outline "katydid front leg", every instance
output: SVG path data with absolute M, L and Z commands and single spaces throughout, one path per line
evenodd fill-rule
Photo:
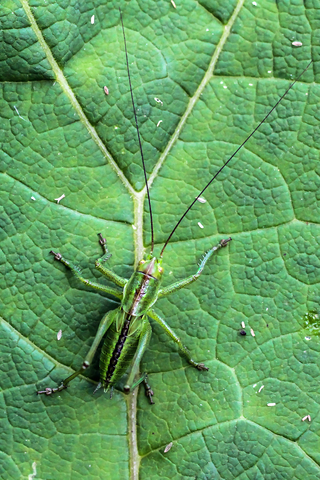
M 67 260 L 59 253 L 53 251 L 49 252 L 54 255 L 55 260 L 59 261 L 72 271 L 72 272 L 77 278 L 81 282 L 85 285 L 112 295 L 122 300 L 122 292 L 119 291 L 111 287 L 86 279 L 81 276 L 80 269 Z M 111 256 L 108 252 L 106 245 L 106 239 L 104 239 L 100 233 L 100 238 L 99 242 L 102 247 L 104 251 L 104 255 L 96 261 L 96 268 L 104 274 L 110 280 L 117 285 L 123 287 L 128 281 L 114 273 L 110 270 L 103 266 L 102 266 L 101 262 L 105 261 Z
M 36 392 L 39 394 L 43 394 L 50 395 L 57 392 L 61 391 L 67 388 L 69 383 L 75 378 L 79 375 L 83 373 L 90 365 L 98 347 L 102 339 L 112 323 L 117 309 L 108 312 L 102 319 L 100 323 L 95 337 L 88 353 L 85 358 L 84 362 L 79 370 L 75 372 L 64 380 L 62 382 L 58 387 L 53 388 L 47 387 L 45 390 Z
M 222 239 L 219 244 L 213 247 L 205 253 L 199 265 L 199 267 L 196 273 L 186 278 L 160 290 L 159 293 L 158 298 L 160 298 L 170 294 L 192 283 L 197 280 L 200 276 L 207 262 L 213 254 L 221 248 L 227 246 L 228 242 L 232 240 L 230 236 L 228 239 Z
M 102 235 L 101 233 L 97 234 L 100 236 L 99 242 L 102 247 L 104 254 L 101 258 L 97 259 L 95 263 L 95 267 L 110 280 L 117 285 L 123 288 L 126 284 L 128 280 L 124 278 L 119 276 L 113 272 L 109 269 L 105 267 L 102 263 L 106 262 L 111 256 L 111 255 L 108 251 L 107 247 L 106 240 Z
M 202 363 L 198 363 L 192 358 L 190 353 L 186 346 L 182 342 L 178 336 L 172 329 L 154 310 L 150 309 L 147 313 L 148 317 L 149 316 L 157 322 L 165 331 L 170 338 L 177 344 L 182 355 L 187 359 L 188 363 L 199 370 L 204 370 L 208 371 L 208 367 L 207 367 Z

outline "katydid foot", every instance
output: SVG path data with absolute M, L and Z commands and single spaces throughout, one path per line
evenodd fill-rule
M 127 384 L 123 387 L 123 389 L 124 393 L 128 395 L 129 394 L 141 383 L 143 383 L 145 390 L 145 395 L 148 397 L 151 404 L 154 404 L 152 397 L 154 393 L 151 387 L 148 382 L 148 376 L 146 372 L 145 372 L 140 379 L 131 386 Z
M 38 394 L 42 394 L 51 395 L 54 393 L 61 391 L 69 387 L 67 386 L 69 385 L 65 385 L 62 381 L 61 385 L 55 388 L 48 387 L 44 389 L 46 390 L 40 391 L 35 392 Z
M 62 257 L 63 256 L 59 253 L 57 253 L 52 250 L 51 249 L 50 254 L 54 255 L 55 260 L 60 261 L 61 261 Z
M 99 244 L 101 245 L 104 252 L 104 254 L 103 256 L 100 260 L 104 262 L 108 260 L 108 259 L 113 255 L 109 253 L 107 246 L 106 238 L 103 237 L 101 233 L 98 233 L 99 239 Z
M 227 246 L 227 243 L 231 241 L 233 239 L 230 237 L 227 239 L 223 239 L 220 241 L 220 245 L 223 247 Z
M 199 364 L 192 365 L 196 368 L 201 371 L 207 371 L 210 369 L 207 367 L 202 363 L 197 363 Z
M 146 372 L 143 382 L 143 383 L 145 390 L 145 395 L 149 398 L 150 404 L 154 404 L 153 398 L 152 398 L 154 394 L 153 390 L 152 390 L 150 385 L 148 383 L 148 376 Z
M 104 248 L 104 245 L 106 245 L 106 238 L 103 237 L 101 233 L 98 233 L 99 238 L 100 237 L 99 241 L 100 245 Z

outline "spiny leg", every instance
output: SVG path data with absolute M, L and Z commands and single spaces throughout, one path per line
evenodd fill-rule
M 97 349 L 103 337 L 108 329 L 112 323 L 114 319 L 114 313 L 118 310 L 113 310 L 104 315 L 100 323 L 95 337 L 88 353 L 80 369 L 62 381 L 61 385 L 55 388 L 47 387 L 45 390 L 36 392 L 39 394 L 43 394 L 50 395 L 54 393 L 58 392 L 66 388 L 70 382 L 79 375 L 83 373 L 90 365 Z
M 145 390 L 145 395 L 148 397 L 151 404 L 155 404 L 154 403 L 152 396 L 154 395 L 154 393 L 151 387 L 148 382 L 148 376 L 146 372 L 144 378 L 143 382 Z
M 125 393 L 130 393 L 130 391 L 133 391 L 136 387 L 142 383 L 143 383 L 145 390 L 145 395 L 148 397 L 151 404 L 154 404 L 153 398 L 154 393 L 151 387 L 148 382 L 148 375 L 145 371 L 144 374 L 129 388 L 131 389 L 125 390 Z M 124 387 L 128 387 L 127 385 Z
M 101 264 L 105 262 L 111 257 L 111 255 L 108 251 L 107 247 L 106 240 L 102 235 L 101 233 L 97 234 L 100 236 L 99 242 L 103 249 L 104 253 L 104 254 L 101 258 L 97 259 L 95 263 L 95 267 L 110 280 L 117 285 L 121 287 L 125 286 L 128 280 L 124 278 L 119 276 L 113 272 L 109 269 L 105 267 L 105 266 Z
M 190 276 L 180 281 L 176 282 L 169 286 L 159 290 L 159 298 L 170 294 L 192 283 L 197 280 L 200 276 L 207 262 L 210 258 L 214 252 L 218 251 L 221 248 L 226 246 L 228 242 L 232 240 L 231 237 L 227 239 L 222 239 L 219 244 L 211 248 L 203 257 L 200 263 L 196 274 Z
M 108 250 L 106 240 L 102 235 L 100 232 L 98 235 L 100 237 L 99 240 L 99 244 L 101 245 L 104 252 L 103 258 L 102 256 L 101 259 L 103 259 L 103 261 L 107 261 L 112 255 Z
M 126 385 L 124 387 L 124 391 L 127 395 L 131 391 L 135 389 L 140 383 L 143 383 L 145 388 L 145 393 L 149 400 L 151 404 L 154 404 L 152 397 L 154 393 L 153 392 L 150 385 L 148 383 L 147 378 L 148 378 L 145 372 L 140 379 L 134 383 L 134 379 L 139 369 L 140 362 L 145 351 L 149 343 L 152 332 L 150 324 L 147 318 L 145 316 L 144 320 L 144 324 L 140 334 L 139 341 L 136 352 L 134 356 L 128 377 Z
M 178 345 L 180 352 L 187 360 L 191 365 L 199 370 L 209 370 L 203 363 L 199 363 L 193 360 L 189 351 L 186 346 L 184 346 L 181 340 L 178 336 L 172 329 L 154 310 L 150 309 L 147 313 L 150 317 L 154 319 L 165 331 L 170 338 Z
M 71 270 L 73 274 L 77 277 L 77 279 L 85 285 L 104 292 L 112 295 L 122 300 L 122 292 L 115 289 L 106 285 L 99 284 L 99 283 L 88 280 L 81 276 L 80 269 L 67 260 L 59 253 L 52 251 L 49 252 L 54 255 L 55 260 L 59 261 L 64 264 L 67 268 Z

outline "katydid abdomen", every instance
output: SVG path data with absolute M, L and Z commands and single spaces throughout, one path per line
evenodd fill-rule
M 125 372 L 132 361 L 135 354 L 138 350 L 139 339 L 149 330 L 151 335 L 151 328 L 147 319 L 146 314 L 157 299 L 163 271 L 160 260 L 155 257 L 149 259 L 140 261 L 136 270 L 124 287 L 122 303 L 121 307 L 115 311 L 113 320 L 107 331 L 100 358 L 100 383 L 106 390 L 116 382 Z
M 142 317 L 133 317 L 127 314 L 120 308 L 116 310 L 115 320 L 107 331 L 101 352 L 99 365 L 100 373 L 100 383 L 106 390 L 117 382 L 121 378 L 128 368 L 132 361 L 137 348 L 140 335 L 143 323 Z M 120 332 L 117 327 L 120 323 L 124 323 Z M 135 327 L 134 331 L 131 327 L 132 334 L 129 329 L 131 325 Z M 117 317 L 121 317 L 120 321 Z M 124 317 L 124 322 L 121 321 Z

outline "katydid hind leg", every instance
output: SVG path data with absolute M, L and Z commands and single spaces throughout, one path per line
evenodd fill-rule
M 83 363 L 80 369 L 62 381 L 62 382 L 59 386 L 54 388 L 48 387 L 41 391 L 36 392 L 39 394 L 43 394 L 50 395 L 57 392 L 61 391 L 67 388 L 69 383 L 75 378 L 79 375 L 84 373 L 84 372 L 90 365 L 92 361 L 98 347 L 102 339 L 110 326 L 114 320 L 116 310 L 112 310 L 107 313 L 102 319 L 100 323 L 96 334 L 88 353 L 85 358 Z
M 151 326 L 146 316 L 144 319 L 144 323 L 139 339 L 139 341 L 136 352 L 133 359 L 127 380 L 126 384 L 124 387 L 124 392 L 127 394 L 133 390 L 141 383 L 143 383 L 145 388 L 145 392 L 149 399 L 151 404 L 154 403 L 152 398 L 153 392 L 150 386 L 147 381 L 147 375 L 145 372 L 138 381 L 134 382 L 134 380 L 139 370 L 140 362 L 148 346 L 151 337 L 152 331 Z
M 150 309 L 147 313 L 150 317 L 156 321 L 164 330 L 171 339 L 178 345 L 179 351 L 187 360 L 190 365 L 200 370 L 204 370 L 208 371 L 209 369 L 203 363 L 197 362 L 192 358 L 190 353 L 187 347 L 183 344 L 181 340 L 178 336 L 173 330 L 154 310 Z

